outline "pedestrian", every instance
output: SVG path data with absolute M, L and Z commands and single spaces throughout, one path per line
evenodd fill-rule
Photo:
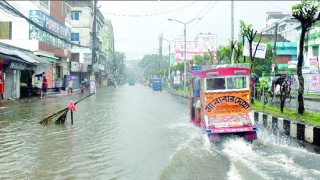
M 45 95 L 47 95 L 48 82 L 46 77 L 47 76 L 43 75 L 42 88 L 42 90 L 40 94 L 41 94 L 40 97 L 41 99 L 43 97 L 43 93 Z
M 68 81 L 68 93 L 71 93 L 72 95 L 73 91 L 74 81 L 71 79 Z

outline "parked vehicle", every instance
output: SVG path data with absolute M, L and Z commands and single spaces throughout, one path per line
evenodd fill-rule
M 152 89 L 155 91 L 162 91 L 162 79 L 160 78 L 152 78 L 151 81 Z
M 135 84 L 135 79 L 129 79 L 129 84 L 130 86 L 134 86 Z
M 256 132 L 257 130 L 250 108 L 250 68 L 249 64 L 227 64 L 225 65 L 217 65 L 195 66 L 191 67 L 190 92 L 190 108 L 191 122 L 203 129 L 205 133 L 207 133 L 210 139 L 215 141 L 219 141 L 221 135 L 231 135 L 233 134 L 242 136 L 246 139 L 251 141 L 257 138 Z

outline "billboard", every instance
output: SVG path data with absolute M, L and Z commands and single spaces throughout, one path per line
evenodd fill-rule
M 263 43 L 259 43 L 259 45 L 256 52 L 255 57 L 256 58 L 266 59 L 265 58 L 267 48 L 267 44 Z M 250 57 L 250 53 L 249 51 L 250 47 L 249 46 L 249 42 L 246 42 L 243 50 L 243 56 L 245 56 Z M 252 45 L 252 55 L 253 55 L 255 50 L 258 43 L 257 42 L 253 42 Z

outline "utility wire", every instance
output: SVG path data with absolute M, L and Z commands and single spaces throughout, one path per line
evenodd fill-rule
M 128 17 L 148 17 L 161 15 L 165 14 L 169 14 L 183 9 L 188 7 L 198 2 L 196 1 L 194 2 L 193 2 L 189 4 L 187 4 L 187 5 L 173 10 L 160 13 L 151 14 L 137 15 L 139 14 L 134 15 L 130 15 L 120 14 L 110 13 L 104 12 L 101 14 L 106 14 L 115 16 Z
M 0 2 L 0 5 L 8 10 L 25 19 L 31 24 L 38 28 L 39 29 L 51 35 L 52 36 L 57 38 L 71 45 L 87 48 L 91 48 L 89 46 L 85 46 L 77 44 L 74 43 L 68 40 L 61 36 L 51 32 L 46 29 L 24 15 L 19 11 L 7 2 L 4 0 L 2 1 L 4 2 Z

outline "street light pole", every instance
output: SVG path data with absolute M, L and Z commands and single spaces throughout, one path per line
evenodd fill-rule
M 202 18 L 195 18 L 185 23 L 182 22 L 178 20 L 174 19 L 167 19 L 170 21 L 175 21 L 180 23 L 184 25 L 184 79 L 183 83 L 184 81 L 183 89 L 186 90 L 186 72 L 187 74 L 186 69 L 186 25 L 191 22 L 197 19 L 201 20 L 200 19 Z
M 170 83 L 171 75 L 170 70 L 171 72 L 171 64 L 170 60 L 171 54 L 170 55 L 171 51 L 171 47 L 170 43 L 173 41 L 177 40 L 178 39 L 170 40 L 170 41 L 162 37 L 162 39 L 168 42 L 169 44 L 169 65 L 168 72 L 169 86 L 170 88 Z

